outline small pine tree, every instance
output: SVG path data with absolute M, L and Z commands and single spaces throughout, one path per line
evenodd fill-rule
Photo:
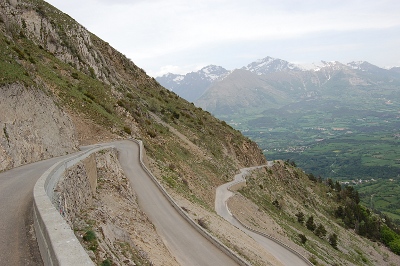
M 305 244 L 307 240 L 307 238 L 304 234 L 300 234 L 298 235 L 302 244 Z
M 303 224 L 305 219 L 304 213 L 302 213 L 301 211 L 296 214 L 297 219 L 300 224 Z
M 325 228 L 322 224 L 319 224 L 316 229 L 315 231 L 315 235 L 319 236 L 317 237 L 323 238 L 325 237 L 327 232 Z
M 278 200 L 276 198 L 272 203 L 276 208 L 281 209 L 281 206 Z
M 315 230 L 316 226 L 313 219 L 313 216 L 310 216 L 306 222 L 306 226 L 308 230 L 313 231 Z
M 338 235 L 337 237 L 336 233 L 332 233 L 331 235 L 330 233 L 329 239 L 329 243 L 333 248 L 337 249 L 337 245 Z

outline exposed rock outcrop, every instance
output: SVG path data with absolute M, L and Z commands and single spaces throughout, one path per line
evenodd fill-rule
M 8 169 L 36 161 L 67 154 L 76 150 L 77 143 L 75 139 L 74 127 L 68 115 L 64 112 L 42 91 L 32 87 L 28 88 L 21 84 L 12 84 L 0 87 L 0 170 Z
M 0 0 L 0 17 L 6 25 L 6 33 L 9 35 L 16 35 L 23 34 L 62 61 L 75 67 L 76 69 L 101 80 L 108 84 L 123 84 L 128 78 L 132 82 L 132 75 L 137 78 L 146 79 L 144 71 L 139 68 L 122 54 L 114 49 L 109 44 L 99 40 L 98 37 L 90 33 L 86 28 L 79 24 L 73 19 L 60 11 L 55 9 L 47 3 L 40 1 L 6 1 Z M 134 69 L 134 73 L 126 73 L 125 68 Z

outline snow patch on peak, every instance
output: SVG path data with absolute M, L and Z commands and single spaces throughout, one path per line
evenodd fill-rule
M 313 63 L 310 65 L 314 67 L 311 68 L 311 70 L 316 72 L 328 69 L 333 70 L 340 70 L 350 67 L 346 65 L 345 65 L 338 61 L 326 61 L 320 60 L 322 61 L 317 63 Z
M 173 80 L 173 81 L 178 83 L 179 82 L 183 80 L 184 78 L 184 76 L 182 75 L 177 75 Z
M 259 75 L 275 72 L 293 70 L 301 70 L 298 66 L 283 60 L 270 57 L 265 57 L 267 58 L 259 59 L 252 63 L 251 63 L 244 67 L 242 69 L 250 71 Z
M 367 62 L 363 61 L 354 61 L 347 64 L 347 65 L 353 69 L 362 69 L 362 65 Z
M 200 71 L 196 72 L 203 77 L 205 79 L 212 81 L 216 80 L 223 76 L 225 76 L 228 72 L 226 69 L 220 66 L 213 65 L 209 65 L 205 67 L 203 67 Z

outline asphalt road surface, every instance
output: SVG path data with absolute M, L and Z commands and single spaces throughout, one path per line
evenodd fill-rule
M 49 168 L 58 161 L 66 156 L 43 161 L 23 166 L 1 173 L 0 174 L 0 265 L 43 265 L 38 246 L 35 237 L 33 227 L 33 187 L 40 176 Z
M 242 169 L 240 174 L 236 175 L 233 181 L 224 184 L 218 187 L 216 191 L 215 209 L 217 213 L 226 220 L 243 231 L 250 236 L 261 245 L 270 253 L 283 264 L 289 266 L 293 265 L 300 266 L 304 265 L 309 266 L 306 262 L 297 255 L 283 246 L 280 245 L 272 240 L 261 235 L 255 233 L 247 229 L 240 224 L 232 215 L 229 210 L 227 206 L 227 200 L 235 194 L 227 189 L 234 184 L 240 183 L 245 181 L 244 177 L 249 170 L 257 168 L 257 167 L 248 168 Z
M 212 266 L 221 265 L 238 265 L 233 260 L 207 240 L 198 232 L 174 209 L 147 174 L 140 166 L 139 159 L 139 148 L 138 144 L 128 141 L 123 141 L 115 144 L 119 152 L 119 161 L 133 188 L 137 194 L 140 207 L 148 216 L 155 226 L 157 231 L 162 238 L 167 247 L 176 258 L 181 265 L 208 265 Z
M 157 231 L 170 251 L 181 265 L 238 265 L 232 259 L 213 245 L 199 233 L 174 209 L 140 165 L 139 160 L 139 145 L 131 141 L 121 141 L 114 143 L 119 152 L 119 160 L 126 175 L 130 180 L 133 188 L 137 194 L 140 207 L 148 216 L 155 226 Z M 31 164 L 0 173 L 0 265 L 43 265 L 33 229 L 33 188 L 38 178 L 55 163 L 72 155 L 68 155 Z

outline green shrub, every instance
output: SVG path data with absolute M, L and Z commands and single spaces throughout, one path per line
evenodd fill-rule
M 100 265 L 103 266 L 111 266 L 112 265 L 112 261 L 109 259 L 104 260 Z
M 338 235 L 337 237 L 336 233 L 332 233 L 329 237 L 329 243 L 333 248 L 337 249 L 337 245 Z
M 131 135 L 132 131 L 131 133 L 131 128 L 127 126 L 126 125 L 123 129 L 125 132 L 126 133 L 130 135 Z
M 302 244 L 305 244 L 307 240 L 307 238 L 304 234 L 300 234 L 298 235 Z
M 96 239 L 96 235 L 94 231 L 92 230 L 88 230 L 83 237 L 83 240 L 90 242 Z
M 92 78 L 96 78 L 96 75 L 94 70 L 91 66 L 89 69 L 90 73 L 90 75 Z
M 316 227 L 316 223 L 315 225 L 313 216 L 310 216 L 307 221 L 306 224 L 307 229 L 311 230 L 309 231 L 314 231 Z
M 76 72 L 74 72 L 71 74 L 71 78 L 72 77 L 75 79 L 79 79 L 79 74 Z
M 398 255 L 400 255 L 400 239 L 396 239 L 392 241 L 388 245 L 392 252 L 393 252 Z
M 149 130 L 148 129 L 147 133 L 151 138 L 155 138 L 157 135 L 157 133 L 153 131 Z
M 381 228 L 380 233 L 381 231 L 381 240 L 385 245 L 389 246 L 389 244 L 393 241 L 397 239 L 399 239 L 399 235 L 398 235 L 392 230 L 387 226 L 385 225 L 384 224 Z
M 95 100 L 95 96 L 91 95 L 89 92 L 85 92 L 84 95 L 90 99 L 94 101 Z
M 305 219 L 304 213 L 303 212 L 299 212 L 296 214 L 297 220 L 300 224 L 303 224 Z
M 316 229 L 315 232 L 315 236 L 316 234 L 319 238 L 323 238 L 325 237 L 327 232 L 325 228 L 322 224 L 319 224 Z

